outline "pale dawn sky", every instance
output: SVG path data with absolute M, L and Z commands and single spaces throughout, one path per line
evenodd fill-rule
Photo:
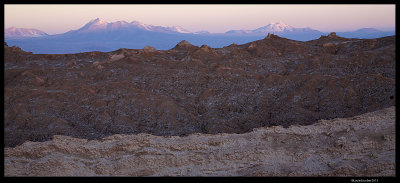
M 273 22 L 281 21 L 289 25 L 299 28 L 308 27 L 325 32 L 353 31 L 362 28 L 375 28 L 383 30 L 395 30 L 395 5 L 386 4 L 384 5 L 375 4 L 365 5 L 360 4 L 332 5 L 281 5 L 271 4 L 247 5 L 243 4 L 195 5 L 177 5 L 173 4 L 155 5 L 140 5 L 130 4 L 124 5 L 96 4 L 78 5 L 68 4 L 42 5 L 28 4 L 24 5 L 10 4 L 5 4 L 5 17 L 4 15 L 5 28 L 13 27 L 24 28 L 33 28 L 41 30 L 49 34 L 53 34 L 64 33 L 70 30 L 78 29 L 91 20 L 97 18 L 102 18 L 108 22 L 112 22 L 121 20 L 129 22 L 134 21 L 138 21 L 147 24 L 163 26 L 180 26 L 190 31 L 208 31 L 212 33 L 221 33 L 229 30 L 246 29 L 255 29 L 266 25 Z

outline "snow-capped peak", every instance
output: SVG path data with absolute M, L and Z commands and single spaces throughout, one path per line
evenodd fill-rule
M 89 22 L 81 28 L 80 27 L 79 31 L 90 31 L 102 29 L 106 28 L 108 23 L 104 20 L 100 18 L 95 18 L 97 19 L 94 19 Z
M 145 24 L 137 21 L 133 21 L 129 24 L 148 30 L 151 30 L 151 27 L 153 26 Z
M 265 26 L 257 28 L 258 29 L 248 30 L 232 30 L 225 32 L 228 34 L 235 34 L 242 35 L 246 34 L 261 35 L 266 35 L 269 33 L 275 34 L 278 33 L 285 33 L 302 32 L 311 30 L 312 29 L 302 28 L 296 28 L 285 23 L 281 21 L 277 22 L 274 22 L 270 23 Z
M 88 24 L 92 25 L 96 25 L 107 24 L 107 23 L 104 19 L 98 18 L 91 20 Z
M 23 28 L 9 27 L 11 28 L 7 28 L 4 30 L 5 36 L 5 38 L 15 38 L 32 37 L 36 37 L 47 36 L 48 34 L 40 30 L 35 29 Z
M 150 25 L 142 23 L 138 21 L 133 21 L 129 23 L 125 21 L 108 22 L 100 18 L 97 18 L 90 21 L 85 25 L 81 28 L 74 32 L 79 32 L 83 33 L 84 32 L 101 31 L 110 29 L 115 30 L 121 28 L 127 28 L 140 29 L 148 31 L 156 32 L 173 33 L 193 33 L 179 26 L 166 27 Z
M 124 25 L 129 23 L 125 21 L 124 21 L 118 21 L 113 23 L 115 24 Z
M 277 22 L 272 22 L 269 24 L 274 25 L 287 27 L 285 26 L 291 26 L 285 23 L 280 20 Z
M 275 22 L 271 23 L 266 26 L 262 27 L 258 29 L 255 30 L 259 31 L 272 32 L 278 32 L 291 31 L 295 28 L 291 26 L 282 22 L 283 21 L 278 21 L 280 22 Z
M 179 26 L 172 26 L 174 27 L 170 27 L 170 30 L 175 32 L 184 33 L 191 33 L 191 32 Z

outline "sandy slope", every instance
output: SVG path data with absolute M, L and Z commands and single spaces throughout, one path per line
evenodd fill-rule
M 307 126 L 292 126 L 288 128 L 276 127 L 258 128 L 249 133 L 239 134 L 194 134 L 184 137 L 165 137 L 146 134 L 130 135 L 115 135 L 99 140 L 90 141 L 66 136 L 54 136 L 53 141 L 41 142 L 27 142 L 14 148 L 5 148 L 5 176 L 171 176 L 395 176 L 395 106 L 381 110 L 349 118 L 339 118 L 331 120 L 322 120 L 315 124 Z

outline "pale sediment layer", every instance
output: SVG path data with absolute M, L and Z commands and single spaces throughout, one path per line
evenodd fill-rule
M 293 126 L 286 128 L 279 126 L 258 128 L 249 133 L 239 134 L 194 134 L 184 137 L 174 136 L 170 137 L 156 136 L 147 134 L 129 135 L 115 135 L 99 140 L 90 140 L 74 138 L 66 136 L 54 136 L 51 141 L 41 142 L 28 142 L 13 148 L 5 148 L 5 176 L 395 176 L 395 106 L 385 109 L 349 118 L 338 118 L 331 120 L 321 120 L 317 123 L 307 126 Z

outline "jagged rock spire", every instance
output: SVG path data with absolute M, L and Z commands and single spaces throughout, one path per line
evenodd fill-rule
M 184 40 L 180 42 L 172 49 L 183 48 L 196 47 L 198 47 L 191 44 L 191 43 L 185 40 Z
M 143 48 L 143 51 L 150 52 L 152 52 L 156 51 L 156 48 L 149 46 L 147 46 Z
M 274 34 L 268 33 L 268 35 L 264 38 L 267 39 L 271 38 L 275 38 L 280 37 Z
M 328 36 L 328 37 L 333 38 L 338 37 L 335 32 L 331 32 Z
M 185 40 L 184 40 L 180 42 L 175 46 L 182 46 L 180 47 L 185 46 L 193 46 L 191 43 Z

